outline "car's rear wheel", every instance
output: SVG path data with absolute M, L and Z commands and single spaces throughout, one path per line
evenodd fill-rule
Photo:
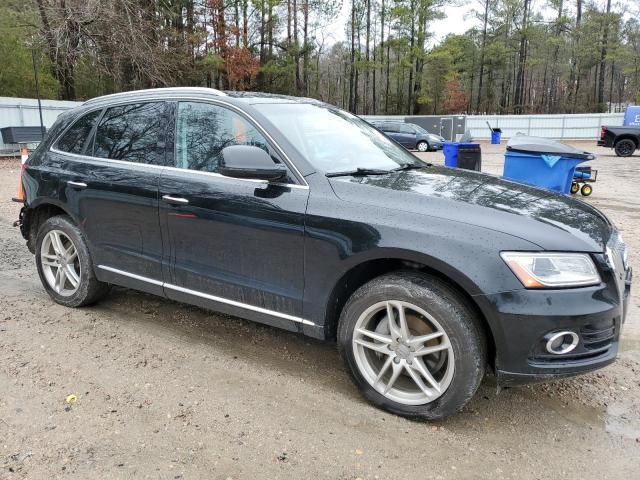
M 424 141 L 421 141 L 417 143 L 417 150 L 421 152 L 426 152 L 429 150 L 429 146 L 428 142 Z
M 615 145 L 614 149 L 617 156 L 622 157 L 627 157 L 633 155 L 636 149 L 636 145 L 634 141 L 630 139 L 620 139 Z
M 485 339 L 474 312 L 458 292 L 437 278 L 413 272 L 399 272 L 377 278 L 357 290 L 345 306 L 341 316 L 338 334 L 338 343 L 341 354 L 356 384 L 365 397 L 375 405 L 396 414 L 416 419 L 437 419 L 453 414 L 460 410 L 477 390 L 484 374 L 486 355 Z
M 39 275 L 45 290 L 56 302 L 69 307 L 77 307 L 91 304 L 98 300 L 108 292 L 109 285 L 98 281 L 95 276 L 88 248 L 81 232 L 68 216 L 56 216 L 48 219 L 42 224 L 38 232 L 36 247 L 36 262 Z

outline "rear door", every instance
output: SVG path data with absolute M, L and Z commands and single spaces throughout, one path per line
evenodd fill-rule
M 303 285 L 304 218 L 309 190 L 291 174 L 289 179 L 278 184 L 225 177 L 216 172 L 224 147 L 237 144 L 258 146 L 268 152 L 276 163 L 282 163 L 281 155 L 249 119 L 229 106 L 204 102 L 186 101 L 178 103 L 176 114 L 175 143 L 175 166 L 164 171 L 160 184 L 160 213 L 167 254 L 165 260 L 165 289 L 167 296 L 291 329 L 301 322 Z
M 162 244 L 158 211 L 159 206 L 158 189 L 160 174 L 165 164 L 165 152 L 169 107 L 164 101 L 113 106 L 95 113 L 93 132 L 79 153 L 65 152 L 64 134 L 52 152 L 64 163 L 62 188 L 68 206 L 76 217 L 89 243 L 93 262 L 96 266 L 96 273 L 100 279 L 162 295 Z

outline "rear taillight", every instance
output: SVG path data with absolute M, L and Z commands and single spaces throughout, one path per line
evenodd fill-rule
M 606 130 L 607 131 L 605 127 L 601 127 L 600 135 L 600 139 L 604 139 L 606 134 Z

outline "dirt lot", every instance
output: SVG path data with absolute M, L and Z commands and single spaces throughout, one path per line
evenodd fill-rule
M 606 369 L 568 381 L 498 391 L 491 376 L 462 414 L 433 424 L 414 423 L 374 409 L 361 398 L 343 370 L 335 346 L 118 287 L 106 300 L 91 308 L 72 310 L 54 304 L 40 286 L 33 260 L 17 230 L 11 226 L 20 208 L 8 199 L 14 194 L 19 164 L 0 159 L 0 464 L 0 478 L 161 478 L 165 479 L 326 478 L 330 479 L 461 478 L 637 478 L 640 467 L 640 316 L 638 287 L 634 291 L 619 361 Z M 589 200 L 616 221 L 632 251 L 631 262 L 640 273 L 640 203 L 637 192 L 640 158 L 619 159 L 589 142 L 579 146 L 597 153 L 600 178 Z M 483 144 L 483 171 L 501 173 L 503 148 Z M 436 163 L 443 163 L 441 152 L 424 155 Z M 64 402 L 69 393 L 78 396 L 74 404 Z

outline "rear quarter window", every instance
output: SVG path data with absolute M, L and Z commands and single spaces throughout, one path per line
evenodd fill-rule
M 83 153 L 86 141 L 93 129 L 102 110 L 97 110 L 84 115 L 74 122 L 70 128 L 59 138 L 54 147 L 58 150 L 69 153 L 79 154 Z

